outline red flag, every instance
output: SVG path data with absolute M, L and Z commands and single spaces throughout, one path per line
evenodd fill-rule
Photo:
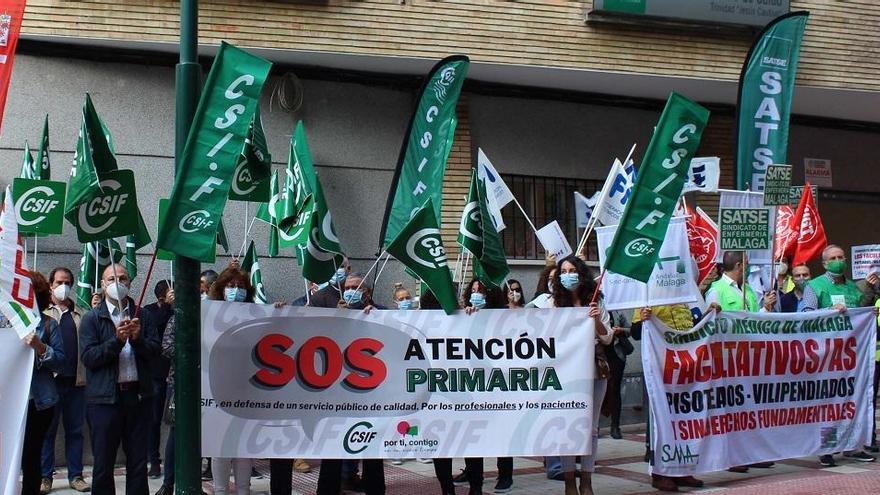
M 794 251 L 793 266 L 805 263 L 819 256 L 827 244 L 825 232 L 812 194 L 812 190 L 809 183 L 807 183 L 793 219 L 793 225 L 798 226 L 798 236 Z
M 703 210 L 698 207 L 696 212 L 688 208 L 686 225 L 690 250 L 692 256 L 697 264 L 699 272 L 699 282 L 702 282 L 709 274 L 715 264 L 715 260 L 717 255 L 717 247 L 718 230 L 717 226 L 707 214 Z
M 2 119 L 6 101 L 7 93 L 11 78 L 14 58 L 25 8 L 26 0 L 0 0 L 0 125 L 2 125 Z
M 794 209 L 788 205 L 782 205 L 777 207 L 776 220 L 774 260 L 779 260 L 783 258 L 793 256 L 797 242 L 796 243 L 799 230 L 793 222 L 795 215 Z

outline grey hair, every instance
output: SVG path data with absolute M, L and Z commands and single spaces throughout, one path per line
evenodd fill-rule
M 361 287 L 367 289 L 372 290 L 372 285 L 368 281 L 365 275 L 360 273 L 353 272 L 346 275 L 346 280 L 353 278 L 357 278 L 362 280 Z
M 845 252 L 841 246 L 834 244 L 829 244 L 823 249 L 821 257 L 822 256 L 822 261 L 827 261 L 827 252 L 832 249 L 840 249 Z

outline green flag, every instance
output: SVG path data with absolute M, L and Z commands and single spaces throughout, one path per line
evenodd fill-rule
M 136 240 L 134 235 L 130 235 L 126 237 L 125 248 L 124 266 L 125 266 L 128 272 L 130 279 L 134 280 L 138 274 L 136 249 Z
M 230 185 L 254 113 L 272 63 L 223 42 L 207 78 L 183 153 L 180 159 L 167 213 L 159 229 L 157 247 L 205 262 L 213 261 L 218 228 L 230 189 Z
M 22 165 L 20 171 L 19 178 L 32 179 L 38 179 L 35 169 L 35 162 L 27 139 L 25 142 Z
M 79 206 L 94 197 L 100 189 L 99 178 L 108 172 L 117 170 L 117 164 L 112 148 L 112 141 L 106 127 L 98 116 L 89 94 L 87 92 L 83 106 L 81 123 L 67 190 L 65 208 L 65 215 L 70 222 L 75 222 L 76 211 Z
M 495 228 L 489 211 L 487 194 L 484 181 L 477 179 L 476 170 L 472 170 L 471 180 L 469 193 L 460 224 L 458 243 L 473 256 L 473 268 L 475 276 L 488 285 L 495 287 L 500 287 L 506 279 L 510 272 L 503 249 L 501 238 Z
M 225 253 L 228 254 L 229 252 L 229 245 L 227 235 L 225 231 L 225 227 L 222 220 L 222 214 L 219 220 L 219 224 L 217 230 L 215 245 L 219 245 L 223 248 Z
M 691 161 L 699 145 L 702 133 L 708 121 L 710 111 L 673 91 L 668 100 L 646 151 L 634 185 L 608 253 L 604 269 L 647 283 L 659 254 L 670 220 L 683 188 Z
M 330 279 L 336 271 L 338 267 L 342 266 L 344 259 L 342 253 L 328 251 L 321 248 L 320 243 L 321 217 L 321 212 L 314 210 L 309 215 L 310 234 L 307 239 L 304 250 L 302 250 L 303 259 L 302 264 L 302 271 L 303 275 L 307 280 L 314 281 L 325 281 Z M 325 218 L 330 218 L 325 215 Z
M 418 105 L 412 118 L 401 149 L 395 174 L 391 187 L 380 237 L 382 247 L 387 247 L 410 220 L 415 211 L 421 207 L 427 198 L 431 198 L 436 222 L 440 224 L 440 215 L 443 179 L 455 129 L 455 111 L 461 88 L 465 79 L 469 64 L 468 57 L 459 55 L 445 58 L 435 65 L 429 74 L 422 89 Z
M 243 148 L 230 185 L 230 200 L 262 202 L 269 200 L 270 189 L 268 180 L 271 174 L 271 158 L 262 126 L 262 122 L 258 104 L 245 139 Z
M 247 250 L 246 255 L 241 265 L 242 271 L 249 273 L 251 285 L 255 288 L 255 295 L 254 302 L 262 304 L 267 304 L 268 300 L 263 286 L 260 266 L 256 254 L 254 241 L 251 240 Z
M 275 218 L 275 205 L 278 200 L 278 182 L 277 171 L 273 171 L 270 180 L 270 198 L 268 202 L 263 202 L 259 207 L 255 216 L 259 220 L 263 221 L 269 225 L 269 245 L 267 251 L 268 256 L 273 257 L 278 256 L 279 250 L 279 237 L 277 225 L 277 221 Z
M 431 290 L 435 295 L 446 313 L 451 315 L 457 308 L 457 300 L 456 293 L 440 233 L 431 198 L 428 198 L 425 203 L 402 229 L 395 240 L 388 245 L 387 251 L 421 279 Z
M 809 13 L 805 11 L 787 13 L 773 20 L 765 27 L 752 46 L 741 71 L 737 112 L 737 188 L 744 190 L 748 184 L 753 191 L 763 191 L 766 168 L 770 165 L 787 163 L 789 119 L 800 49 Z
M 40 143 L 37 155 L 37 167 L 39 167 L 39 171 L 38 178 L 42 180 L 50 180 L 50 168 L 48 122 L 48 114 L 46 114 Z

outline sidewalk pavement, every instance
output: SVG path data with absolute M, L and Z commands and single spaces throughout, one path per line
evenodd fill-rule
M 870 463 L 857 462 L 837 455 L 838 467 L 822 468 L 816 458 L 791 459 L 777 462 L 774 467 L 767 469 L 752 469 L 746 474 L 722 472 L 698 476 L 707 484 L 703 489 L 685 489 L 681 491 L 723 493 L 727 495 L 817 495 L 872 494 L 880 493 L 880 460 Z M 622 440 L 611 439 L 605 431 L 599 442 L 599 458 L 596 472 L 593 476 L 593 488 L 596 495 L 626 495 L 660 493 L 651 488 L 646 465 L 643 461 L 645 433 L 625 433 Z M 398 467 L 385 462 L 387 495 L 439 495 L 440 491 L 434 476 L 433 466 L 410 460 Z M 546 479 L 540 458 L 515 458 L 514 463 L 514 486 L 511 495 L 547 495 L 563 493 L 563 482 Z M 294 474 L 294 495 L 314 495 L 318 472 L 318 461 L 308 461 L 314 467 L 310 474 Z M 268 460 L 258 460 L 255 467 L 266 477 L 252 479 L 251 493 L 257 495 L 269 494 Z M 495 459 L 486 459 L 484 493 L 491 494 L 495 483 Z M 78 494 L 67 486 L 66 471 L 56 473 L 53 494 L 64 495 Z M 116 477 L 117 494 L 124 495 L 124 468 L 118 468 Z M 160 480 L 150 480 L 151 495 L 160 488 Z M 465 465 L 461 459 L 453 463 L 454 475 Z M 213 493 L 210 481 L 202 484 L 206 493 Z M 459 495 L 467 494 L 467 487 L 457 487 Z M 85 476 L 89 482 L 91 473 L 87 466 Z

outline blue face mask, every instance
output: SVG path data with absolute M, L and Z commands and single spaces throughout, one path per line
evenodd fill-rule
M 329 282 L 324 282 L 326 283 L 319 284 L 317 287 L 316 292 L 325 288 L 329 285 Z
M 244 289 L 235 287 L 226 287 L 224 290 L 224 297 L 227 302 L 245 302 L 246 292 Z
M 413 300 L 411 299 L 405 299 L 398 301 L 398 308 L 401 310 L 411 310 L 413 307 Z
M 564 273 L 560 275 L 560 281 L 562 285 L 565 289 L 569 291 L 573 291 L 578 288 L 579 284 L 579 273 Z
M 337 269 L 333 276 L 329 279 L 328 283 L 333 285 L 337 285 L 345 279 L 346 273 L 346 269 L 341 267 Z
M 350 305 L 360 303 L 363 295 L 362 291 L 355 289 L 346 289 L 343 294 L 343 298 L 346 304 Z
M 484 294 L 475 292 L 470 295 L 469 303 L 470 302 L 472 306 L 478 309 L 485 307 L 486 303 Z

